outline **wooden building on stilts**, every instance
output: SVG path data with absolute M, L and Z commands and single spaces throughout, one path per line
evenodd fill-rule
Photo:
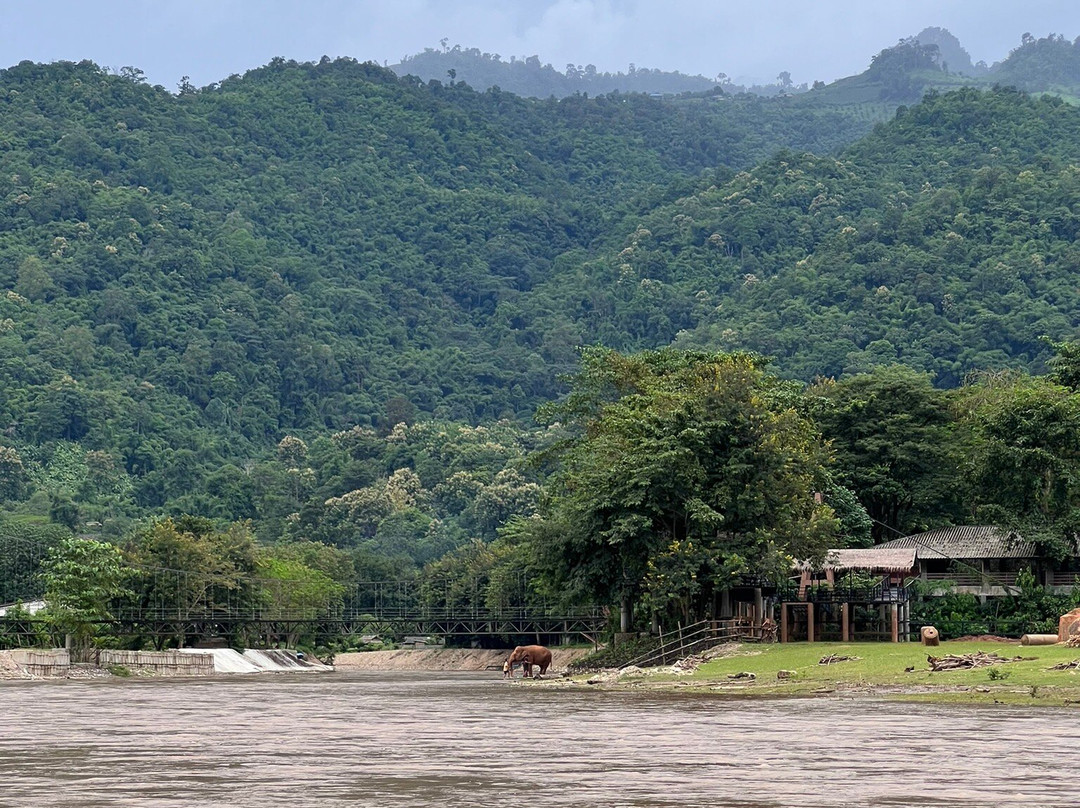
M 906 641 L 910 635 L 910 579 L 916 575 L 915 549 L 892 549 L 869 548 L 829 550 L 821 565 L 801 562 L 797 565 L 798 585 L 796 598 L 780 602 L 779 641 L 805 640 L 812 642 L 820 640 L 852 641 L 856 639 Z

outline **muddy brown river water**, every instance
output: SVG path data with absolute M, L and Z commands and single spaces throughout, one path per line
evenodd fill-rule
M 315 676 L 271 676 L 181 680 L 0 683 L 0 806 L 15 808 L 131 806 L 158 808 L 217 806 L 604 806 L 719 806 L 749 808 L 788 806 L 1073 806 L 1080 800 L 1072 765 L 1080 735 L 1080 711 L 1064 709 L 966 708 L 835 699 L 738 701 L 682 694 L 647 694 L 509 685 L 493 674 L 341 673 Z

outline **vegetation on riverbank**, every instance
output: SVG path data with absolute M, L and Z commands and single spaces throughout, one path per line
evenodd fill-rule
M 621 688 L 689 688 L 705 692 L 760 697 L 837 695 L 987 704 L 1001 703 L 1052 706 L 1080 704 L 1080 670 L 1048 670 L 1051 666 L 1080 659 L 1080 649 L 1062 646 L 1025 646 L 1004 642 L 955 642 L 930 648 L 914 643 L 800 643 L 738 646 L 728 654 L 706 661 L 689 671 L 667 666 L 622 676 L 608 681 L 601 679 L 602 686 Z M 995 653 L 1007 659 L 1023 659 L 981 668 L 931 673 L 926 655 L 969 654 L 980 651 Z M 830 655 L 859 658 L 824 665 L 819 662 Z M 787 678 L 777 678 L 781 671 L 794 672 Z M 576 678 L 579 682 L 589 681 L 588 675 Z

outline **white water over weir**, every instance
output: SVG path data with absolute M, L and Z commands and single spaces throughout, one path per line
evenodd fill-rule
M 249 649 L 241 653 L 229 648 L 218 649 L 180 649 L 182 653 L 213 656 L 214 672 L 220 674 L 288 673 L 311 672 L 328 672 L 334 669 L 311 658 L 299 658 L 294 651 L 279 649 L 267 649 L 263 650 Z

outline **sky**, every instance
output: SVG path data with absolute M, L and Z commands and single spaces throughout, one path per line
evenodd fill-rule
M 90 60 L 114 70 L 129 65 L 143 70 L 149 82 L 173 89 L 184 75 L 199 87 L 262 65 L 276 56 L 305 61 L 341 56 L 392 64 L 442 41 L 503 56 L 535 56 L 561 70 L 568 64 L 595 64 L 600 71 L 626 71 L 630 64 L 713 77 L 722 71 L 737 82 L 772 81 L 783 70 L 796 82 L 829 81 L 863 71 L 873 54 L 929 26 L 945 27 L 958 37 L 975 61 L 997 62 L 1019 45 L 1022 34 L 1080 36 L 1080 0 L 351 0 L 145 0 L 0 0 L 0 68 L 23 61 Z

